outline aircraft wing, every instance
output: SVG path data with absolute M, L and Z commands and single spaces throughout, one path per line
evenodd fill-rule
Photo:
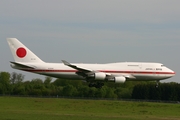
M 87 76 L 85 75 L 90 74 L 98 72 L 98 71 L 91 70 L 89 69 L 79 67 L 75 65 L 71 64 L 68 62 L 64 60 L 61 61 L 65 64 L 63 65 L 65 65 L 70 67 L 79 71 L 78 74 L 82 76 Z M 132 78 L 136 79 L 135 78 L 133 75 L 129 74 L 123 74 L 119 76 L 121 76 L 126 77 L 124 78 L 129 78 L 134 79 Z M 108 76 L 111 77 L 115 77 L 115 76 L 109 73 L 104 73 Z
M 123 76 L 128 79 L 136 79 L 136 77 L 135 77 L 131 74 L 124 74 L 121 76 Z

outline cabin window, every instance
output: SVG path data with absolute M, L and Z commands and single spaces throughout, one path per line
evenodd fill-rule
M 146 70 L 153 70 L 153 68 L 146 68 Z
M 127 65 L 130 66 L 132 66 L 135 67 L 133 66 L 137 67 L 140 65 Z
M 160 68 L 156 68 L 156 70 L 163 70 Z

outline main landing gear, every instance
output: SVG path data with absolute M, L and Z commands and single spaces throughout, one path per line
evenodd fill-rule
M 89 86 L 90 87 L 102 88 L 103 85 L 104 87 L 104 83 L 98 82 L 96 83 L 90 83 Z

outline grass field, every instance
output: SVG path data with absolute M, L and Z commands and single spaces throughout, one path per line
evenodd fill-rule
M 115 120 L 119 119 L 124 120 L 180 120 L 180 104 L 161 103 L 141 102 L 118 101 L 112 100 L 93 100 L 71 99 L 49 98 L 31 98 L 11 97 L 0 97 L 0 120 L 93 120 Z

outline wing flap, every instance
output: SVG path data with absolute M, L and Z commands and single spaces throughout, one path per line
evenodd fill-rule
M 136 77 L 134 77 L 134 76 L 130 74 L 127 74 L 122 76 L 126 77 L 124 78 L 131 79 L 136 79 Z

